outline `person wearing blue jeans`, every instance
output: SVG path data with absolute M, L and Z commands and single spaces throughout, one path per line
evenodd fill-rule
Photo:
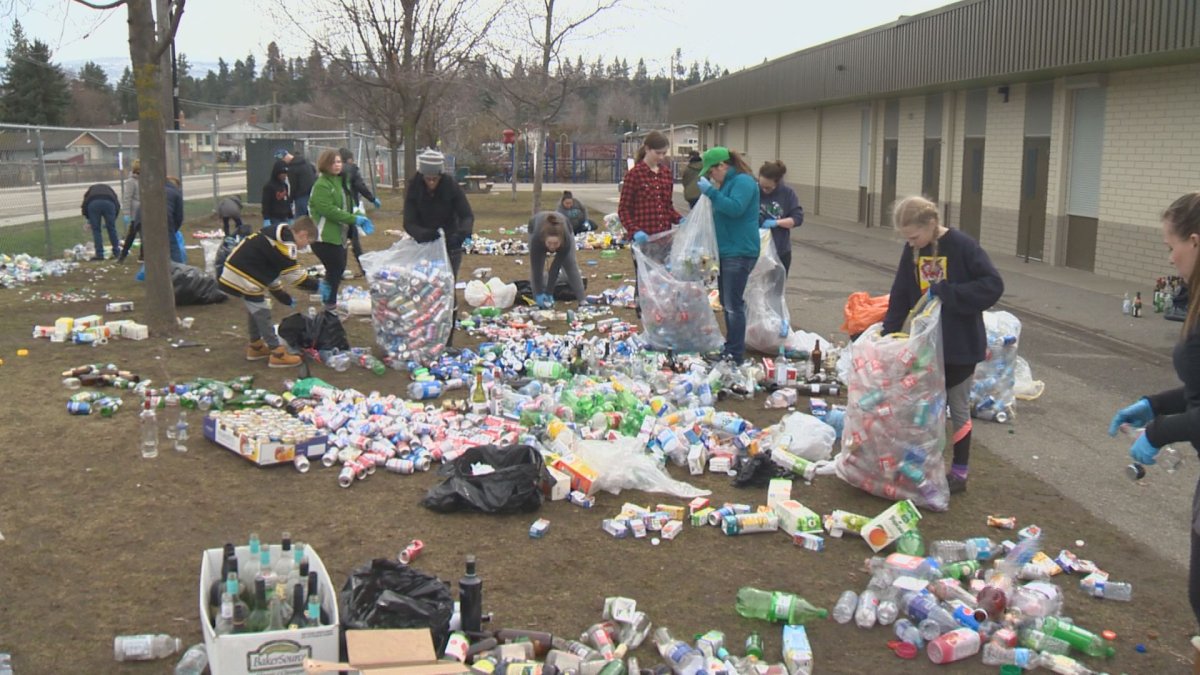
M 708 196 L 712 202 L 714 223 L 720 259 L 719 293 L 726 324 L 726 340 L 721 356 L 740 364 L 745 356 L 746 305 L 744 295 L 749 276 L 760 254 L 759 222 L 760 190 L 751 170 L 739 153 L 718 145 L 702 154 L 703 166 L 697 184 L 702 194 Z
M 110 240 L 112 257 L 118 257 L 121 247 L 116 231 L 116 220 L 120 210 L 120 202 L 114 190 L 106 184 L 98 183 L 90 187 L 85 193 L 82 205 L 82 215 L 86 218 L 92 232 L 95 250 L 95 255 L 92 260 L 99 261 L 104 259 L 103 237 L 101 228 L 107 231 Z

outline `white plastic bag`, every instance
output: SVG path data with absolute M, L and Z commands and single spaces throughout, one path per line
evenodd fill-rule
M 667 260 L 667 266 L 674 278 L 685 281 L 697 281 L 711 287 L 715 285 L 719 277 L 720 263 L 711 200 L 706 196 L 702 195 L 696 205 L 674 232 L 670 254 Z
M 516 284 L 506 284 L 497 277 L 493 277 L 485 283 L 479 280 L 473 280 L 468 283 L 464 292 L 467 303 L 473 307 L 492 307 L 507 308 L 512 306 L 517 294 Z
M 946 403 L 940 320 L 941 302 L 935 298 L 929 302 L 923 298 L 914 310 L 908 334 L 882 335 L 882 324 L 876 324 L 867 329 L 850 347 L 852 364 L 848 381 L 848 401 L 841 449 L 835 460 L 836 474 L 846 482 L 872 494 L 891 500 L 911 499 L 919 505 L 943 512 L 950 504 L 942 452 L 945 442 Z
M 973 417 L 1004 423 L 1011 422 L 1015 416 L 1014 403 L 1015 368 L 1021 328 L 1021 321 L 1009 312 L 1001 311 L 984 311 L 983 317 L 987 335 L 987 354 L 985 360 L 977 364 L 970 394 L 971 413 Z
M 784 416 L 779 423 L 770 427 L 766 430 L 772 443 L 772 447 L 782 447 L 792 453 L 810 461 L 828 460 L 832 457 L 833 447 L 836 437 L 836 431 L 830 426 L 814 416 L 801 412 L 794 412 Z
M 399 241 L 387 249 L 363 255 L 360 260 L 367 274 L 372 301 L 372 317 L 377 343 L 385 352 L 385 361 L 395 369 L 402 369 L 409 360 L 426 364 L 444 350 L 452 328 L 455 289 L 454 279 L 443 237 L 421 244 L 410 238 Z
M 786 272 L 778 257 L 770 231 L 761 231 L 760 255 L 749 277 L 744 296 L 746 300 L 746 326 L 745 341 L 748 348 L 769 354 L 777 352 L 791 333 L 789 314 L 784 297 Z
M 671 349 L 682 352 L 710 352 L 721 348 L 724 340 L 709 302 L 708 292 L 703 283 L 695 280 L 680 280 L 669 272 L 664 262 L 671 252 L 673 237 L 676 230 L 655 234 L 645 242 L 632 246 L 638 267 L 638 302 L 646 341 L 653 349 L 664 350 Z
M 622 436 L 615 441 L 579 440 L 575 447 L 575 454 L 597 473 L 595 487 L 618 495 L 622 489 L 631 489 L 669 494 L 681 498 L 691 498 L 710 495 L 711 491 L 697 488 L 685 482 L 672 479 L 653 456 L 645 452 L 644 445 L 635 438 Z
M 1014 371 L 1014 395 L 1021 400 L 1036 400 L 1043 392 L 1046 385 L 1043 381 L 1033 379 L 1031 369 L 1027 361 L 1023 358 L 1018 356 L 1015 360 Z

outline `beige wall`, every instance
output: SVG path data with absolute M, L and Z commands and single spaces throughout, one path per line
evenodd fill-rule
M 743 153 L 746 149 L 746 117 L 739 117 L 726 120 L 726 125 L 724 128 L 724 145 L 729 148 Z
M 1008 103 L 992 87 L 988 97 L 981 223 L 981 243 L 993 258 L 1015 255 L 1021 179 L 1021 159 L 1024 136 L 1025 88 L 1023 84 L 1011 84 Z
M 778 115 L 774 114 L 758 115 L 750 117 L 748 131 L 749 140 L 746 150 L 749 165 L 756 172 L 763 162 L 777 159 L 777 131 Z
M 921 193 L 924 146 L 924 110 L 925 100 L 922 96 L 901 99 L 899 109 L 899 137 L 897 163 L 897 180 L 896 195 L 898 199 L 911 195 L 917 195 Z
M 856 220 L 858 212 L 859 156 L 861 129 L 860 105 L 855 104 L 822 108 L 820 156 L 820 188 L 818 213 L 843 220 Z
M 1059 265 L 1066 264 L 1067 215 L 1066 210 L 1067 198 L 1067 178 L 1069 174 L 1070 125 L 1068 119 L 1070 92 L 1065 87 L 1061 78 L 1055 82 L 1053 98 L 1048 171 L 1046 227 L 1043 260 Z
M 817 176 L 818 147 L 817 130 L 817 111 L 813 109 L 782 112 L 780 119 L 779 157 L 789 169 L 784 181 L 796 190 L 802 206 L 808 211 L 814 207 Z
M 946 107 L 943 113 L 943 139 L 941 197 L 944 219 L 948 212 L 947 224 L 958 228 L 959 222 L 959 210 L 961 202 L 963 166 L 962 165 L 965 130 L 967 91 L 947 92 L 943 98 Z

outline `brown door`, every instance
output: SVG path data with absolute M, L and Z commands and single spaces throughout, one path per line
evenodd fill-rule
M 925 139 L 922 176 L 922 195 L 935 202 L 939 201 L 940 178 L 940 149 L 941 143 L 940 139 Z
M 961 191 L 961 200 L 958 227 L 978 241 L 981 233 L 981 220 L 985 137 L 969 137 L 964 139 L 964 144 L 962 164 L 963 168 Z
M 858 213 L 857 222 L 869 225 L 867 218 L 868 192 L 867 187 L 860 185 L 858 197 Z
M 880 209 L 880 226 L 888 226 L 892 207 L 896 197 L 897 156 L 898 150 L 898 139 L 887 139 L 884 141 L 883 154 L 884 167 L 883 167 L 881 200 Z
M 1017 254 L 1028 259 L 1041 260 L 1044 252 L 1045 218 L 1047 201 L 1049 138 L 1043 137 L 1027 137 L 1024 141 L 1022 165 L 1022 183 L 1018 227 Z

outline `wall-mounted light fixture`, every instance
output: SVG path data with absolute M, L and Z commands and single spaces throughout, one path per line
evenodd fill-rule
M 998 88 L 997 91 L 998 94 L 1003 97 L 1003 102 L 1005 103 L 1009 102 L 1010 89 L 1009 85 L 1003 85 Z

